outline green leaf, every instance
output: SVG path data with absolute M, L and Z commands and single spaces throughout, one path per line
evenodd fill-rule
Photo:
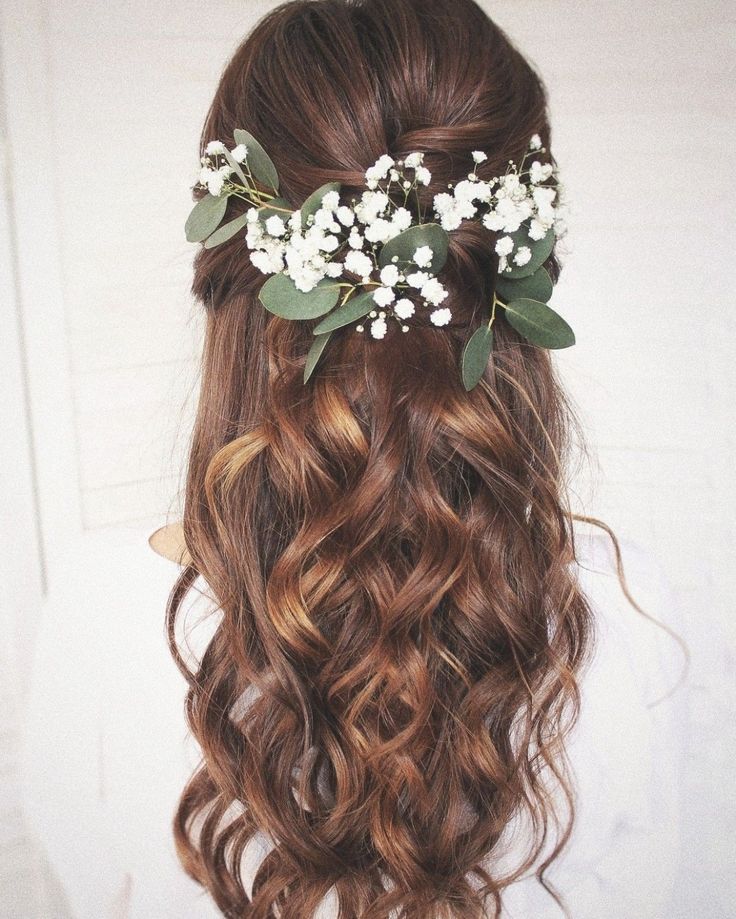
M 348 301 L 318 323 L 313 330 L 314 334 L 322 334 L 344 326 L 368 314 L 372 310 L 377 308 L 372 292 L 368 291 L 351 297 Z
M 503 301 L 508 302 L 515 299 L 526 298 L 546 303 L 551 297 L 553 290 L 553 284 L 545 268 L 541 267 L 533 274 L 522 278 L 510 278 L 502 274 L 496 280 L 496 293 Z
M 532 240 L 528 235 L 529 225 L 526 221 L 519 229 L 513 233 L 508 234 L 514 241 L 513 257 L 519 247 L 526 246 L 531 249 L 531 260 L 523 266 L 516 266 L 511 259 L 506 270 L 500 274 L 504 278 L 523 278 L 534 274 L 550 255 L 553 249 L 556 237 L 554 230 L 550 228 L 541 240 Z
M 307 224 L 307 217 L 314 214 L 320 209 L 324 195 L 332 191 L 340 192 L 342 185 L 338 182 L 329 182 L 322 186 L 310 195 L 301 206 L 302 227 L 306 230 Z
M 259 298 L 264 307 L 275 315 L 292 320 L 301 319 L 312 319 L 323 315 L 333 308 L 339 297 L 340 288 L 335 280 L 323 279 L 309 292 L 300 291 L 289 276 L 283 273 L 277 273 L 268 278 L 260 289 Z
M 575 344 L 575 337 L 573 331 L 566 321 L 546 304 L 532 299 L 522 298 L 508 303 L 505 307 L 506 317 L 512 327 L 533 344 L 546 348 L 555 349 L 565 348 Z
M 279 177 L 274 163 L 259 142 L 247 131 L 237 128 L 234 132 L 235 145 L 245 144 L 247 149 L 246 162 L 252 176 L 259 182 L 272 188 L 277 193 L 279 186 Z
M 269 203 L 258 208 L 258 212 L 259 220 L 264 223 L 270 217 L 276 215 L 280 217 L 286 222 L 293 211 L 289 202 L 282 198 L 273 198 Z
M 230 239 L 246 225 L 247 221 L 247 212 L 221 226 L 205 240 L 204 248 L 210 249 Z
M 310 377 L 330 337 L 331 333 L 328 332 L 317 336 L 308 351 L 304 369 L 303 382 L 306 383 Z
M 240 179 L 244 186 L 248 187 L 250 184 L 241 166 L 234 158 L 229 150 L 225 147 L 224 154 L 229 165 Z
M 207 192 L 194 206 L 187 219 L 185 226 L 186 239 L 190 242 L 198 242 L 204 240 L 217 229 L 225 213 L 227 206 L 227 195 L 214 196 Z
M 487 365 L 493 347 L 493 329 L 487 325 L 483 325 L 475 331 L 465 345 L 462 356 L 462 378 L 465 389 L 469 391 L 480 381 Z
M 432 263 L 428 268 L 419 270 L 426 270 L 436 275 L 445 263 L 447 257 L 449 241 L 449 234 L 438 224 L 432 223 L 414 226 L 400 233 L 383 245 L 379 257 L 379 263 L 382 268 L 392 263 L 393 256 L 398 256 L 399 262 L 411 262 L 416 249 L 426 245 L 431 247 L 433 251 Z

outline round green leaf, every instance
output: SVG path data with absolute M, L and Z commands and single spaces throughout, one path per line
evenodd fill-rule
M 514 250 L 507 267 L 502 273 L 501 277 L 514 278 L 522 278 L 533 275 L 542 264 L 547 260 L 553 249 L 556 237 L 554 230 L 550 228 L 541 240 L 533 240 L 528 236 L 529 225 L 526 221 L 519 229 L 513 233 L 508 234 L 514 240 Z M 531 257 L 529 262 L 522 266 L 515 265 L 512 260 L 515 253 L 521 246 L 528 246 L 531 251 Z
M 291 278 L 280 272 L 269 277 L 260 289 L 259 298 L 264 307 L 274 314 L 287 319 L 312 319 L 323 315 L 333 308 L 339 297 L 340 288 L 334 280 L 322 279 L 309 293 L 298 289 Z
M 277 192 L 279 187 L 279 179 L 275 165 L 260 143 L 248 132 L 242 129 L 235 129 L 234 134 L 235 145 L 245 144 L 247 149 L 246 162 L 252 176 L 259 182 L 272 188 Z
M 550 349 L 557 349 L 569 347 L 575 343 L 575 337 L 571 328 L 565 320 L 547 305 L 532 299 L 524 298 L 512 301 L 505 306 L 506 317 L 512 327 L 533 344 Z
M 493 329 L 487 325 L 483 325 L 475 331 L 465 345 L 462 356 L 462 378 L 465 389 L 469 391 L 480 381 L 487 365 L 493 347 Z
M 316 213 L 321 208 L 323 196 L 332 191 L 340 192 L 342 185 L 338 182 L 329 182 L 322 186 L 310 195 L 300 207 L 302 223 L 302 227 L 306 229 L 307 225 L 307 217 Z
M 313 330 L 316 335 L 328 332 L 344 326 L 366 315 L 377 307 L 371 291 L 367 291 L 352 297 L 348 301 L 318 323 Z
M 214 196 L 207 192 L 194 206 L 187 219 L 185 226 L 186 239 L 190 242 L 198 242 L 204 240 L 217 229 L 225 213 L 227 206 L 227 195 Z
M 280 217 L 286 222 L 293 212 L 290 204 L 285 199 L 276 197 L 272 199 L 269 203 L 258 208 L 258 216 L 260 221 L 264 223 L 270 217 L 275 215 Z
M 247 221 L 247 212 L 221 226 L 205 240 L 204 247 L 210 249 L 230 239 L 246 225 Z
M 411 262 L 416 249 L 426 245 L 431 247 L 433 254 L 431 265 L 424 270 L 437 274 L 445 263 L 447 257 L 449 241 L 449 234 L 438 224 L 432 223 L 414 226 L 402 232 L 384 244 L 379 255 L 379 263 L 382 268 L 392 263 L 393 256 L 398 256 L 399 262 Z
M 310 377 L 330 337 L 331 333 L 328 332 L 317 336 L 310 347 L 307 356 L 304 369 L 303 382 L 306 383 Z
M 521 278 L 511 278 L 501 275 L 496 280 L 496 294 L 505 302 L 522 298 L 531 299 L 546 303 L 551 297 L 553 290 L 553 284 L 545 268 L 541 267 L 532 275 Z

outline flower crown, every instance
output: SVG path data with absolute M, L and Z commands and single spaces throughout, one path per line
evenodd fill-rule
M 552 293 L 553 283 L 543 265 L 552 252 L 556 238 L 564 231 L 558 208 L 560 187 L 554 166 L 535 157 L 546 152 L 538 134 L 533 136 L 519 166 L 510 159 L 505 174 L 483 181 L 477 174 L 477 166 L 489 158 L 483 151 L 472 151 L 473 169 L 466 178 L 433 197 L 434 220 L 426 221 L 417 188 L 431 183 L 431 172 L 423 165 L 424 153 L 414 151 L 399 161 L 384 153 L 365 173 L 366 190 L 348 205 L 340 202 L 341 183 L 329 182 L 312 193 L 297 211 L 279 195 L 279 178 L 274 164 L 258 140 L 240 128 L 234 132 L 233 150 L 216 140 L 206 145 L 197 184 L 208 192 L 197 201 L 186 222 L 186 238 L 211 249 L 244 230 L 252 264 L 268 277 L 258 295 L 265 309 L 291 321 L 321 319 L 313 328 L 315 339 L 307 355 L 303 378 L 307 382 L 332 332 L 353 323 L 360 334 L 368 323 L 371 337 L 381 340 L 387 332 L 387 320 L 396 319 L 403 333 L 409 330 L 406 320 L 427 310 L 430 322 L 440 327 L 452 320 L 451 310 L 441 305 L 449 295 L 438 276 L 447 258 L 449 234 L 467 220 L 477 220 L 494 234 L 499 267 L 488 320 L 473 332 L 462 351 L 461 371 L 464 388 L 470 390 L 480 381 L 493 348 L 493 325 L 499 306 L 512 326 L 531 343 L 546 348 L 565 348 L 576 342 L 571 328 L 547 303 Z M 231 195 L 253 205 L 237 218 L 221 224 Z M 414 193 L 417 220 L 409 207 Z

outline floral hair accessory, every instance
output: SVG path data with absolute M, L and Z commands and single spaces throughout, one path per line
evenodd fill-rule
M 478 221 L 494 235 L 498 267 L 489 320 L 474 331 L 462 351 L 461 372 L 466 391 L 480 381 L 493 348 L 493 325 L 499 306 L 512 326 L 532 344 L 551 349 L 570 347 L 576 341 L 571 328 L 547 303 L 552 294 L 553 282 L 543 266 L 564 228 L 559 215 L 559 186 L 555 167 L 536 156 L 546 152 L 538 135 L 533 136 L 519 166 L 510 159 L 504 175 L 482 181 L 476 168 L 489 157 L 482 151 L 472 151 L 473 169 L 464 180 L 433 196 L 433 219 L 427 221 L 416 190 L 431 183 L 431 172 L 423 165 L 424 153 L 414 151 L 399 161 L 384 153 L 365 173 L 366 189 L 359 200 L 341 203 L 341 183 L 330 182 L 313 192 L 296 211 L 279 194 L 279 177 L 271 159 L 253 136 L 241 129 L 235 130 L 233 150 L 216 140 L 206 145 L 197 184 L 208 190 L 191 211 L 185 227 L 187 240 L 213 248 L 243 231 L 253 265 L 268 276 L 258 296 L 265 309 L 285 319 L 320 320 L 313 328 L 315 339 L 305 360 L 304 383 L 308 380 L 333 330 L 353 324 L 359 334 L 369 327 L 371 338 L 384 338 L 390 320 L 395 320 L 403 332 L 409 331 L 408 319 L 425 312 L 436 327 L 450 323 L 452 311 L 443 304 L 449 294 L 438 277 L 447 257 L 450 233 L 467 220 Z M 228 199 L 231 195 L 253 206 L 223 225 Z

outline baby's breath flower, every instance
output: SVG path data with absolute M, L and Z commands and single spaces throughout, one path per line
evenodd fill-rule
M 429 267 L 433 258 L 433 249 L 429 246 L 425 245 L 416 249 L 413 256 L 413 262 L 419 267 Z
M 220 141 L 215 140 L 209 142 L 205 148 L 205 152 L 207 156 L 213 156 L 218 155 L 224 153 L 225 148 L 224 144 Z
M 322 198 L 321 207 L 330 211 L 335 211 L 339 205 L 339 192 L 333 190 L 326 193 Z
M 432 277 L 423 285 L 420 292 L 423 299 L 431 304 L 436 306 L 448 296 L 448 292 L 437 278 Z
M 383 284 L 389 287 L 393 287 L 398 283 L 399 277 L 399 271 L 395 264 L 390 264 L 382 269 L 380 273 L 380 279 Z
M 371 334 L 373 338 L 381 339 L 385 336 L 387 329 L 387 324 L 385 318 L 377 318 L 372 321 L 371 326 Z
M 524 246 L 518 249 L 513 258 L 514 263 L 519 266 L 523 266 L 529 262 L 531 258 L 531 248 Z
M 535 134 L 530 138 L 529 148 L 533 150 L 537 150 L 541 148 L 542 142 L 539 134 Z
M 373 269 L 373 264 L 369 256 L 362 252 L 354 250 L 347 253 L 345 260 L 345 269 L 362 277 L 370 275 Z
M 286 226 L 281 217 L 277 215 L 273 215 L 266 220 L 266 230 L 271 236 L 278 237 L 283 236 L 286 231 Z
M 243 143 L 239 144 L 231 151 L 233 159 L 240 163 L 246 162 L 247 154 L 247 146 Z
M 472 154 L 473 159 L 476 164 L 479 164 L 488 159 L 487 154 L 481 151 L 473 151 Z
M 418 183 L 426 186 L 430 184 L 431 178 L 431 173 L 427 167 L 421 166 L 416 169 L 415 174 L 416 180 Z
M 430 279 L 430 275 L 426 272 L 415 272 L 407 275 L 407 283 L 412 287 L 419 289 L 423 287 Z
M 347 227 L 353 226 L 355 219 L 355 215 L 352 209 L 346 206 L 340 206 L 336 212 L 336 216 L 340 223 Z
M 452 317 L 450 309 L 446 308 L 442 308 L 433 311 L 430 315 L 430 321 L 437 326 L 443 326 L 449 323 Z
M 401 319 L 406 319 L 415 313 L 415 305 L 409 298 L 401 298 L 394 304 L 394 313 Z
M 387 306 L 395 300 L 395 291 L 390 287 L 378 287 L 373 293 L 373 300 L 380 306 Z
M 424 157 L 424 152 L 412 152 L 404 159 L 405 166 L 412 169 L 416 169 L 422 165 Z
M 513 249 L 513 239 L 507 235 L 498 240 L 495 246 L 495 252 L 500 256 L 506 256 L 510 254 Z

